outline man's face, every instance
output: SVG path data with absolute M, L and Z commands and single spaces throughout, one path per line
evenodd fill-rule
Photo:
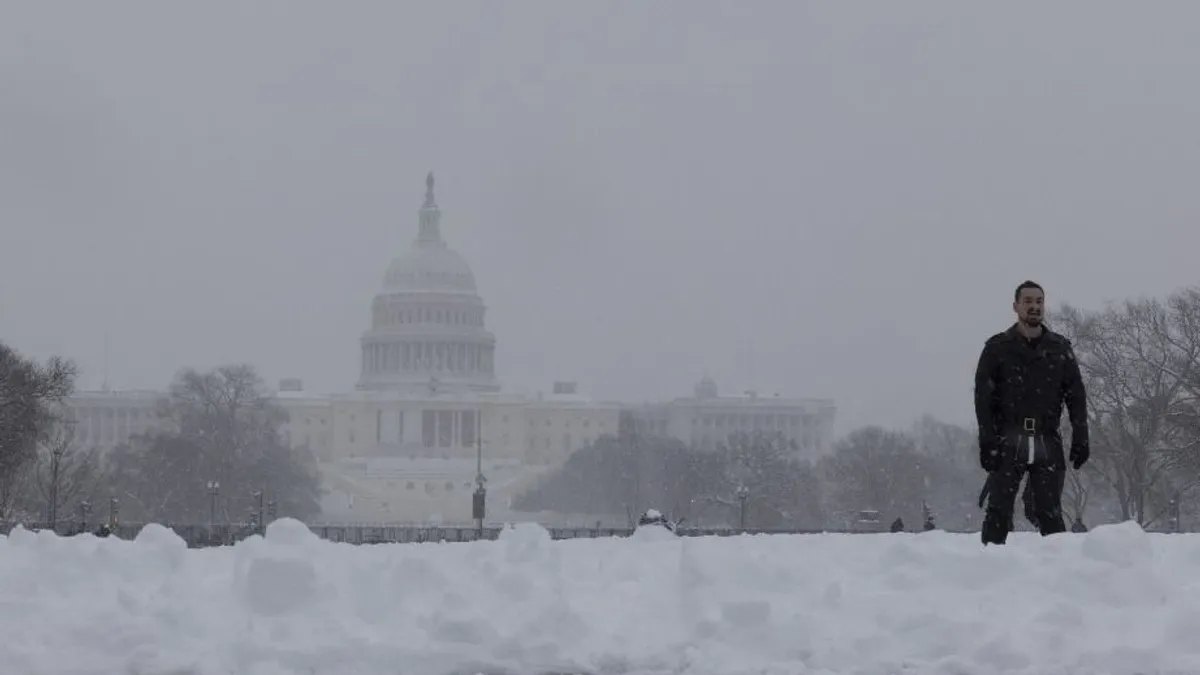
M 1041 290 L 1034 288 L 1024 288 L 1013 307 L 1018 317 L 1019 321 L 1030 327 L 1036 327 L 1041 325 L 1043 318 L 1044 295 Z

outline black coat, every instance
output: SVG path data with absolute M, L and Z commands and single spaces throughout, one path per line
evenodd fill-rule
M 1044 440 L 1053 466 L 1066 469 L 1059 426 L 1065 404 L 1072 429 L 1072 444 L 1084 448 L 1088 446 L 1088 425 L 1086 413 L 1086 394 L 1079 368 L 1070 341 L 1065 337 L 1044 327 L 1042 337 L 1032 343 L 1020 333 L 1015 324 L 1011 328 L 988 339 L 979 359 L 975 379 L 975 408 L 981 447 L 1014 448 L 1020 436 L 1028 431 L 1025 427 L 1027 418 L 1034 420 L 1036 434 Z

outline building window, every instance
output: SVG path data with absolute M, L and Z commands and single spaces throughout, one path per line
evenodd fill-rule
M 429 448 L 436 447 L 436 411 L 427 410 L 422 412 L 422 438 L 424 447 Z
M 438 447 L 443 448 L 448 448 L 452 446 L 454 411 L 437 411 L 438 423 Z
M 477 416 L 475 410 L 465 410 L 460 412 L 460 435 L 462 447 L 468 448 L 476 446 Z

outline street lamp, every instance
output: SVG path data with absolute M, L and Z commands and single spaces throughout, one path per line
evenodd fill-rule
M 1170 532 L 1177 533 L 1181 531 L 1181 517 L 1180 493 L 1176 492 L 1168 501 L 1168 528 Z
M 116 528 L 118 521 L 118 512 L 119 500 L 114 496 L 109 498 L 109 526 L 112 528 Z
M 220 489 L 219 481 L 213 480 L 207 481 L 207 492 L 210 498 L 210 534 L 215 528 L 217 499 Z
M 264 505 L 264 490 L 257 490 L 252 493 L 252 497 L 257 501 L 257 516 L 256 521 L 261 534 L 265 534 Z
M 476 416 L 477 427 L 476 432 L 477 462 L 476 488 L 472 496 L 472 516 L 476 520 L 477 538 L 483 539 L 484 521 L 486 514 L 486 478 L 482 471 L 482 411 L 479 411 Z
M 740 529 L 745 531 L 746 525 L 746 508 L 749 495 L 749 489 L 744 485 L 739 485 L 736 490 L 736 494 L 740 507 Z
M 51 530 L 56 532 L 57 526 L 57 521 L 59 477 L 62 458 L 65 452 L 66 448 L 65 444 L 60 443 L 56 443 L 51 451 L 52 456 L 50 496 L 50 510 L 49 517 Z

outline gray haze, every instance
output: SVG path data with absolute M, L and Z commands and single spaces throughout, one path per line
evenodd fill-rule
M 1048 301 L 1090 305 L 1129 295 L 1158 294 L 1197 281 L 1200 73 L 1199 6 L 1187 3 L 1028 3 L 999 7 L 952 3 L 655 2 L 49 3 L 8 0 L 0 13 L 0 338 L 33 357 L 61 354 L 80 361 L 85 388 L 100 385 L 106 363 L 114 387 L 163 388 L 178 367 L 250 361 L 269 379 L 298 375 L 315 391 L 349 391 L 359 371 L 358 339 L 389 260 L 413 240 L 427 170 L 435 171 L 445 237 L 472 263 L 498 341 L 497 372 L 508 387 L 531 389 L 569 378 L 595 396 L 639 401 L 684 394 L 706 369 L 728 391 L 746 389 L 837 398 L 840 431 L 868 421 L 898 426 L 927 411 L 954 422 L 969 422 L 971 375 L 984 338 L 1009 325 L 1012 287 L 1029 276 L 1047 285 Z

